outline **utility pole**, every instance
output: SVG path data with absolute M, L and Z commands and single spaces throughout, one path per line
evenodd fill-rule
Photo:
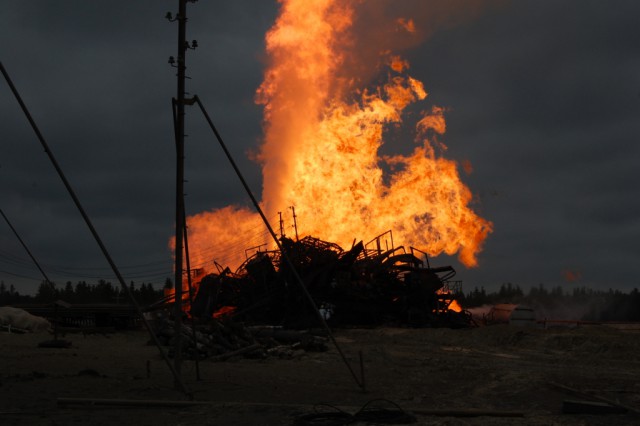
M 294 206 L 290 206 L 290 208 L 292 211 L 294 226 L 296 241 L 300 240 L 299 239 L 297 227 L 297 217 L 295 212 L 295 208 Z
M 282 212 L 278 212 L 279 218 L 280 236 L 281 238 L 285 236 L 284 231 L 284 223 L 282 217 Z
M 179 374 L 181 370 L 182 354 L 182 342 L 181 331 L 182 327 L 183 269 L 184 234 L 185 220 L 184 195 L 184 158 L 185 100 L 186 56 L 187 49 L 194 49 L 198 46 L 195 40 L 190 44 L 186 40 L 186 25 L 187 21 L 186 8 L 186 2 L 193 2 L 197 0 L 179 0 L 179 9 L 177 14 L 174 18 L 169 11 L 165 17 L 170 21 L 178 21 L 178 51 L 177 62 L 172 55 L 168 63 L 177 68 L 177 97 L 173 99 L 176 152 L 176 195 L 175 226 L 175 294 L 174 312 L 175 320 L 175 339 L 174 368 Z

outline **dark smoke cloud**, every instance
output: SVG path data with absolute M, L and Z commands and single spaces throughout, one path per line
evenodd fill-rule
M 357 2 L 355 7 L 354 22 L 350 34 L 345 42 L 349 46 L 344 65 L 343 72 L 348 80 L 355 78 L 362 84 L 366 84 L 387 67 L 390 55 L 401 54 L 426 42 L 434 33 L 456 27 L 472 20 L 484 13 L 488 13 L 506 2 L 500 0 L 480 2 L 470 2 L 462 0 L 456 0 L 443 2 L 434 0 L 407 0 L 403 1 L 383 0 Z

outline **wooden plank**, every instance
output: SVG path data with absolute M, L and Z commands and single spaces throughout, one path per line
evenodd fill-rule
M 453 408 L 455 409 L 407 409 L 412 413 L 419 415 L 426 416 L 451 417 L 479 417 L 483 416 L 492 417 L 524 417 L 524 412 L 518 411 L 490 410 L 486 409 Z
M 89 406 L 93 407 L 108 406 L 125 406 L 146 407 L 150 408 L 157 407 L 186 407 L 212 404 L 207 401 L 193 401 L 171 400 L 141 400 L 119 399 L 84 398 L 57 398 L 57 407 L 82 406 Z
M 577 396 L 589 399 L 593 399 L 618 407 L 625 409 L 632 412 L 636 414 L 640 414 L 640 410 L 626 405 L 620 404 L 619 402 L 615 401 L 596 395 L 583 392 L 565 385 L 560 384 L 553 382 L 549 382 L 549 385 L 556 388 L 567 392 Z
M 118 399 L 83 398 L 57 398 L 57 406 L 63 408 L 69 408 L 75 406 L 85 407 L 125 406 L 145 408 L 164 407 L 185 407 L 209 405 L 219 407 L 241 406 L 270 407 L 304 409 L 314 409 L 316 405 L 308 404 L 276 403 L 244 402 L 183 401 L 179 400 L 140 400 Z M 509 411 L 486 409 L 471 409 L 467 408 L 445 409 L 429 409 L 419 408 L 413 409 L 403 408 L 406 412 L 424 416 L 457 417 L 477 417 L 481 416 L 494 417 L 523 417 L 524 413 L 520 411 Z M 350 406 L 338 406 L 339 409 L 350 412 L 357 412 L 362 407 Z

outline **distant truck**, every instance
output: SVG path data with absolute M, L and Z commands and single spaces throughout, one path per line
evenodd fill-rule
M 487 325 L 494 324 L 507 324 L 521 326 L 536 326 L 536 316 L 533 308 L 519 304 L 496 304 L 490 309 L 485 318 L 485 322 Z

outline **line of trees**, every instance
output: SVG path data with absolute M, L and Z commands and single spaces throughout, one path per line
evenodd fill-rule
M 460 295 L 462 305 L 467 309 L 484 305 L 491 305 L 499 303 L 510 303 L 527 305 L 535 309 L 539 317 L 551 319 L 564 319 L 590 321 L 640 321 L 640 293 L 637 287 L 627 293 L 617 290 L 595 290 L 584 287 L 576 287 L 569 289 L 559 286 L 548 289 L 543 285 L 531 287 L 526 293 L 519 286 L 511 283 L 503 283 L 498 291 L 488 292 L 482 287 L 476 287 L 468 293 Z
M 504 282 L 497 291 L 487 292 L 484 287 L 476 287 L 467 293 L 462 293 L 455 295 L 464 308 L 468 309 L 485 305 L 493 305 L 499 303 L 523 304 L 534 308 L 539 318 L 593 321 L 640 321 L 640 292 L 637 287 L 627 293 L 617 290 L 595 290 L 584 287 L 575 287 L 569 290 L 559 286 L 548 289 L 543 285 L 532 287 L 525 293 L 520 286 Z M 0 306 L 18 304 L 41 303 L 51 303 L 57 300 L 63 300 L 69 303 L 129 303 L 127 294 L 120 287 L 102 279 L 93 285 L 83 281 L 73 284 L 69 282 L 59 288 L 55 284 L 42 281 L 35 296 L 21 295 L 12 284 L 8 286 L 0 280 Z M 164 290 L 174 288 L 171 279 L 167 278 L 162 288 L 156 289 L 150 282 L 137 285 L 132 281 L 128 287 L 140 304 L 149 304 L 160 300 L 164 294 Z
M 64 286 L 59 287 L 54 283 L 44 281 L 40 283 L 35 296 L 27 295 L 21 295 L 15 288 L 13 284 L 7 285 L 0 280 L 0 306 L 18 304 L 41 303 L 51 303 L 57 300 L 62 300 L 69 303 L 120 303 L 125 304 L 129 303 L 128 296 L 119 284 L 114 285 L 104 280 L 100 280 L 93 285 L 82 280 L 73 285 L 69 280 Z M 165 289 L 173 288 L 173 282 L 167 277 L 163 288 L 157 289 L 150 283 L 144 283 L 137 285 L 132 281 L 129 285 L 129 289 L 139 303 L 144 304 L 152 303 L 163 297 Z

